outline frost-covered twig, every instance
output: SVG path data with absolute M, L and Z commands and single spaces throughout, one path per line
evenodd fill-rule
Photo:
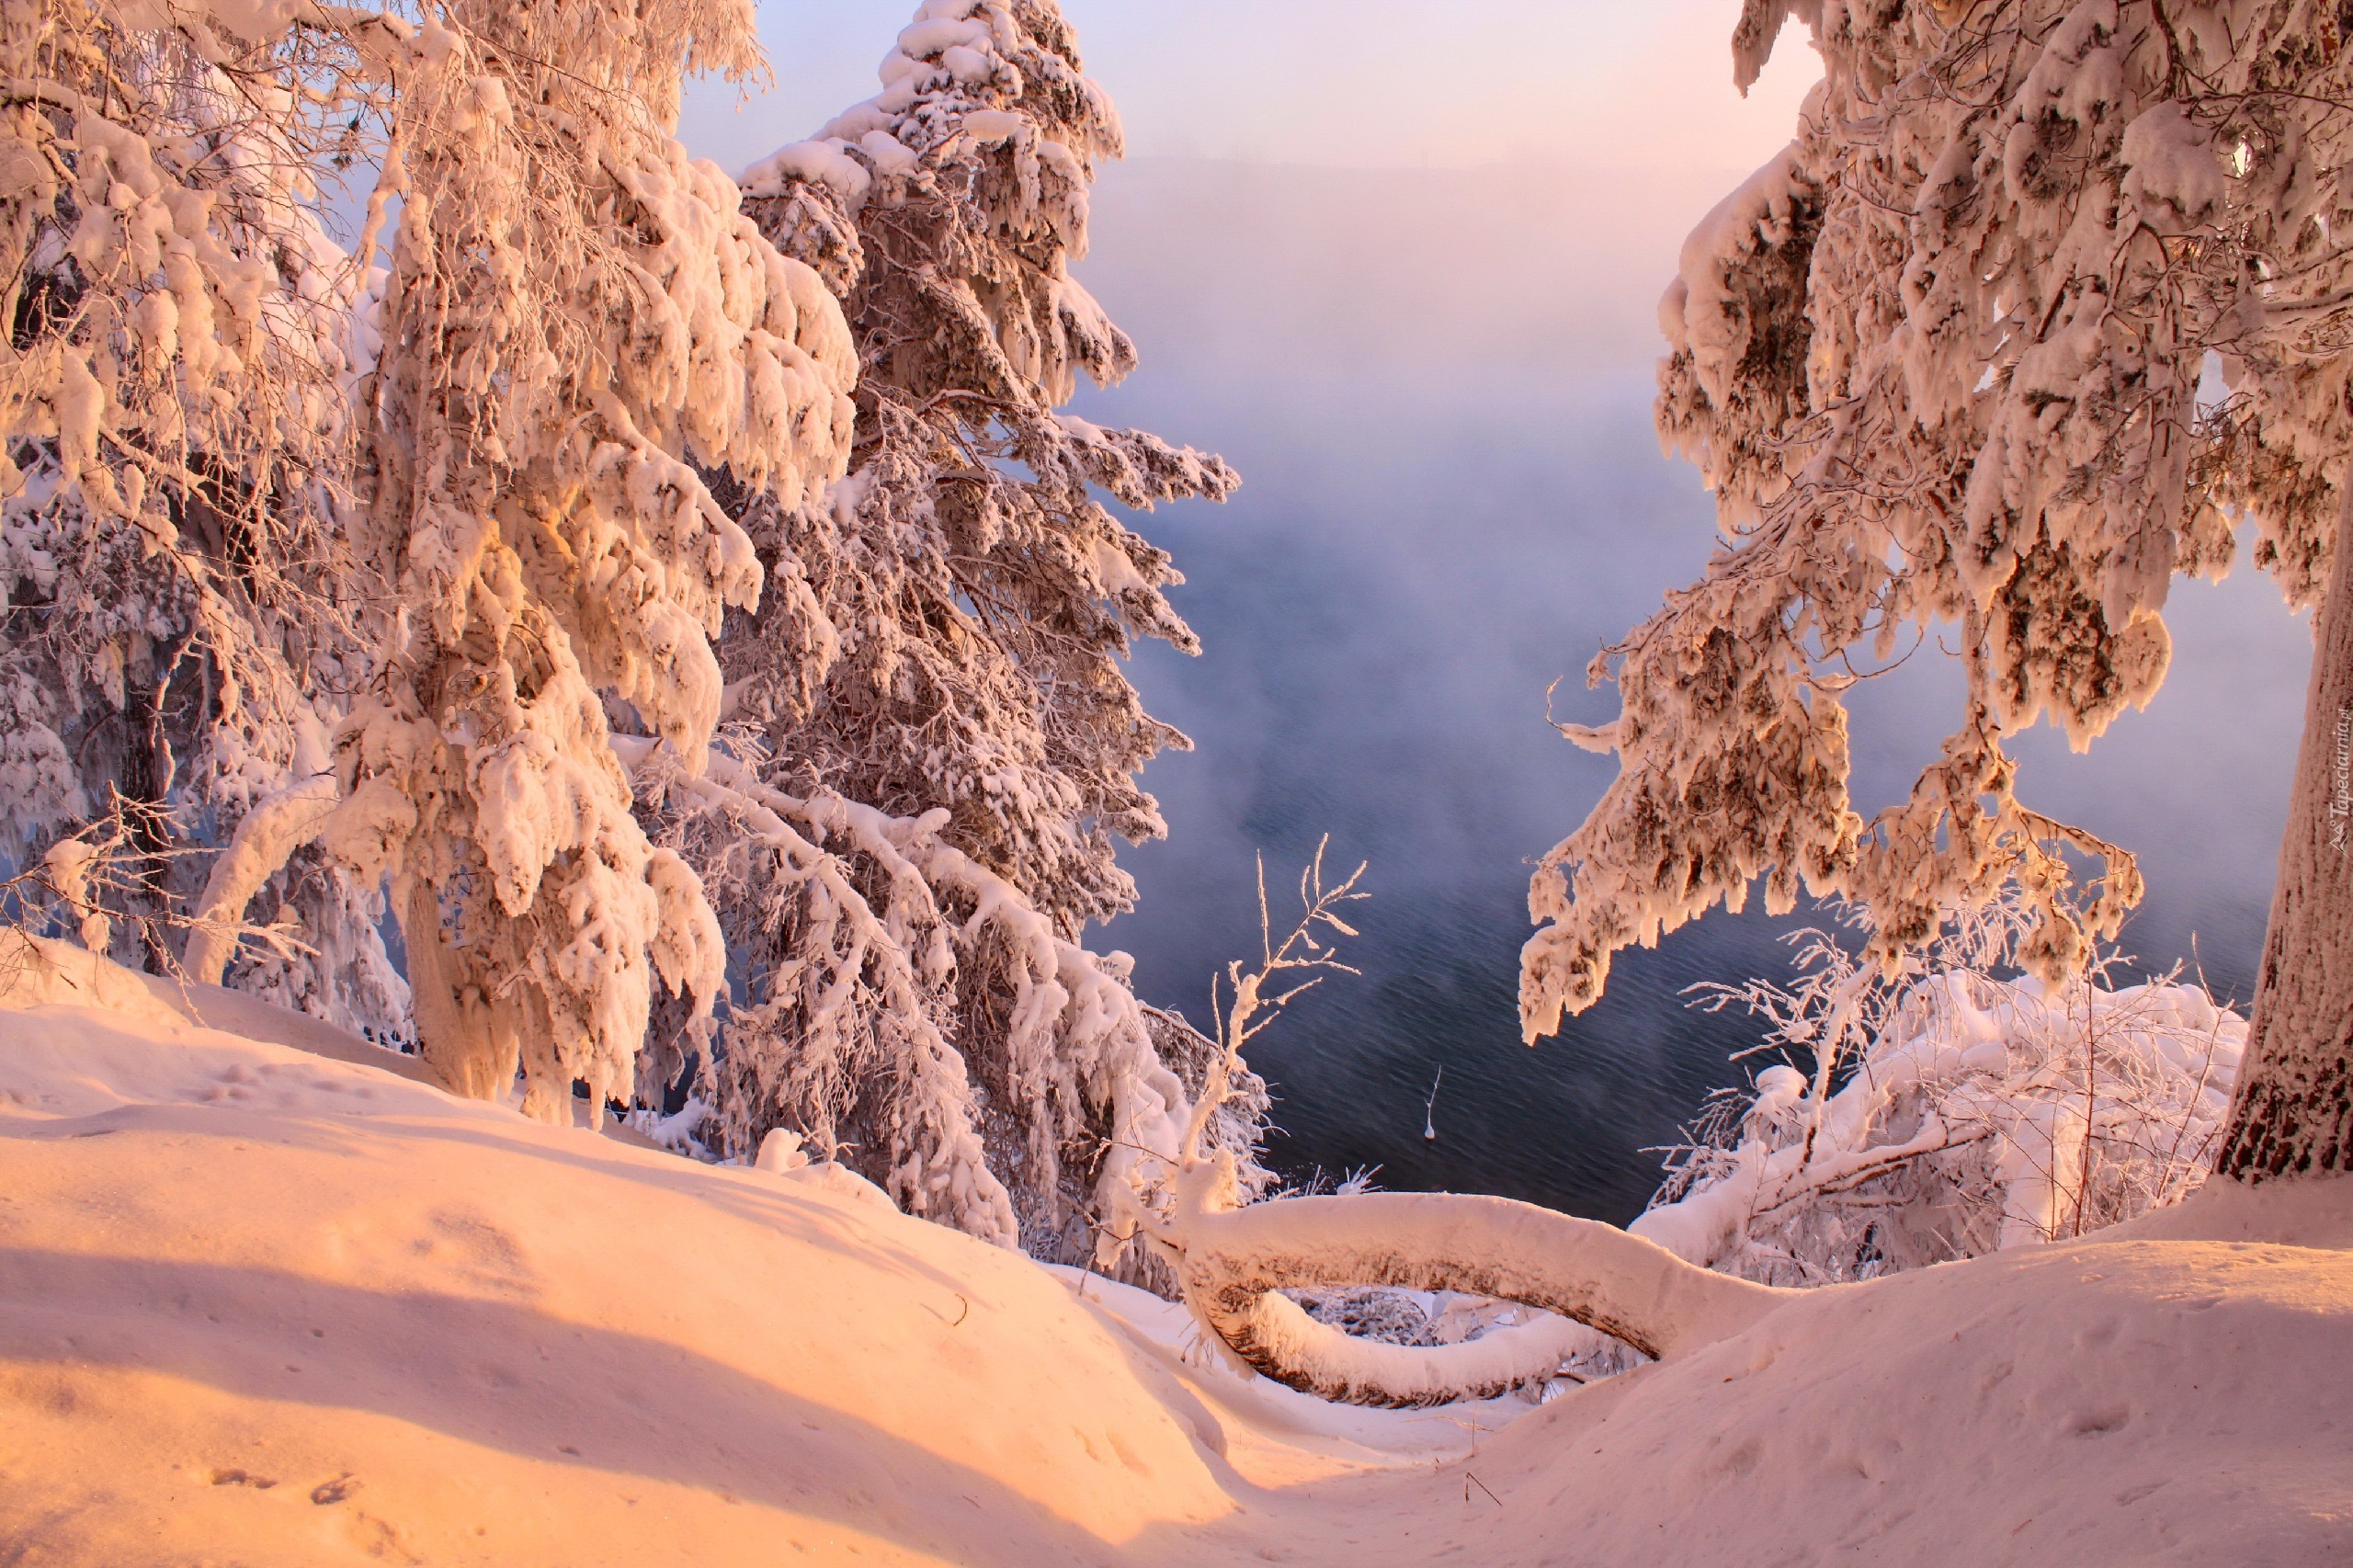
M 1244 1046 L 1274 1021 L 1285 1006 L 1332 973 L 1358 974 L 1316 938 L 1319 925 L 1347 937 L 1358 935 L 1338 915 L 1337 907 L 1370 896 L 1355 890 L 1367 867 L 1362 863 L 1335 886 L 1324 885 L 1324 858 L 1330 837 L 1325 835 L 1302 873 L 1299 892 L 1302 914 L 1279 944 L 1272 939 L 1263 855 L 1256 859 L 1256 891 L 1261 926 L 1262 957 L 1256 968 L 1245 970 L 1244 960 L 1230 960 L 1226 976 L 1232 1001 L 1222 1004 L 1213 980 L 1211 1001 L 1222 1047 L 1187 1131 L 1182 1153 L 1188 1163 L 1208 1157 L 1202 1136 L 1216 1110 L 1223 1104 L 1244 1061 Z M 1269 982 L 1288 987 L 1269 995 Z M 1276 977 L 1305 974 L 1294 983 Z

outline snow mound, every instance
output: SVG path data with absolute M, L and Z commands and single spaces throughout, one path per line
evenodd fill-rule
M 2337 1373 L 2353 1355 L 2353 1181 L 2211 1193 L 2110 1233 L 1801 1295 L 1729 1340 L 1532 1408 L 1513 1400 L 1413 1415 L 1333 1409 L 1187 1353 L 1182 1309 L 895 1213 L 812 1172 L 704 1166 L 446 1095 L 378 1068 L 213 1029 L 95 969 L 109 1007 L 40 1002 L 0 1011 L 0 1557 L 42 1563 L 687 1563 L 823 1561 L 1031 1563 L 1733 1562 L 2313 1563 L 2353 1552 L 2353 1444 Z

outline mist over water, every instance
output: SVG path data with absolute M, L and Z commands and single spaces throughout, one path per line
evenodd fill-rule
M 1370 862 L 1346 957 L 1362 970 L 1304 996 L 1252 1055 L 1279 1095 L 1273 1163 L 1291 1175 L 1378 1165 L 1383 1187 L 1495 1192 L 1622 1222 L 1655 1185 L 1655 1154 L 1709 1091 L 1764 1064 L 1725 1061 L 1756 1039 L 1746 1019 L 1686 1008 L 1685 986 L 1782 971 L 1781 922 L 1719 914 L 1616 964 L 1606 1001 L 1531 1051 L 1518 1042 L 1515 994 L 1529 863 L 1583 819 L 1614 765 L 1570 747 L 1545 722 L 1548 685 L 1562 719 L 1608 718 L 1615 697 L 1584 688 L 1586 661 L 1703 566 L 1714 509 L 1690 468 L 1660 456 L 1650 425 L 1656 301 L 1683 233 L 1734 179 L 1614 176 L 1539 165 L 1462 172 L 1340 170 L 1160 160 L 1105 171 L 1082 277 L 1141 345 L 1144 367 L 1127 388 L 1081 398 L 1078 412 L 1222 452 L 1245 481 L 1228 506 L 1182 506 L 1139 520 L 1188 575 L 1176 600 L 1205 642 L 1196 661 L 1150 646 L 1132 667 L 1150 707 L 1197 740 L 1148 772 L 1171 836 L 1124 853 L 1142 902 L 1093 941 L 1132 952 L 1142 994 L 1206 1025 L 1209 975 L 1257 947 L 1254 855 L 1263 849 L 1278 925 L 1321 834 L 1336 873 Z M 2153 968 L 2195 956 L 2218 994 L 2250 994 L 2309 667 L 2310 636 L 2263 575 L 2245 567 L 2224 585 L 2179 584 L 2169 613 L 2177 661 L 2164 693 L 2081 757 L 2046 728 L 2019 744 L 2026 799 L 2140 850 L 2152 892 L 2125 944 Z M 1868 813 L 1904 790 L 1956 710 L 1957 676 L 1931 647 L 1854 697 L 1858 805 Z M 1421 1138 L 1426 1096 L 1442 1066 L 1434 1142 Z

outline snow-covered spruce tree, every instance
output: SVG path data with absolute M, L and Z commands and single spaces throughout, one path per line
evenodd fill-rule
M 362 540 L 397 595 L 382 675 L 335 737 L 342 801 L 323 835 L 339 859 L 392 874 L 424 1059 L 454 1090 L 503 1094 L 521 1063 L 528 1111 L 568 1118 L 574 1082 L 585 1080 L 597 1105 L 631 1093 L 657 977 L 699 1017 L 722 987 L 726 953 L 696 874 L 674 853 L 647 842 L 608 730 L 604 694 L 625 703 L 697 777 L 722 709 L 721 674 L 710 646 L 725 609 L 756 604 L 763 574 L 750 538 L 719 508 L 695 465 L 720 468 L 791 508 L 812 503 L 842 471 L 847 453 L 851 359 L 839 307 L 809 269 L 779 255 L 740 212 L 737 188 L 710 163 L 689 161 L 670 133 L 686 70 L 743 71 L 757 61 L 748 10 L 722 0 L 548 0 L 527 6 L 465 3 L 427 10 L 407 59 L 378 200 L 402 201 L 382 308 L 381 357 L 366 394 L 369 428 Z
M 2353 54 L 2342 9 L 2304 0 L 1746 0 L 1734 55 L 1748 80 L 1792 17 L 1809 24 L 1826 67 L 1792 144 L 1724 201 L 1692 235 L 1661 312 L 1672 351 L 1661 370 L 1660 428 L 1718 491 L 1726 540 L 1704 575 L 1594 664 L 1620 690 L 1620 716 L 1571 737 L 1620 756 L 1620 774 L 1585 824 L 1547 856 L 1533 881 L 1520 1000 L 1531 1041 L 1598 998 L 1612 954 L 1763 887 L 1776 911 L 1805 892 L 1850 896 L 1873 913 L 1872 961 L 1892 964 L 1962 914 L 2014 890 L 2029 925 L 2018 958 L 2054 982 L 2078 969 L 2141 893 L 2130 854 L 2023 804 L 2004 738 L 2048 712 L 2080 745 L 2156 689 L 2170 653 L 2161 613 L 2173 574 L 2222 570 L 2244 522 L 2293 604 L 2319 604 L 2315 665 L 2273 918 L 2221 1170 L 2247 1177 L 2353 1165 L 2353 551 L 2335 550 L 2353 453 Z M 1353 1377 L 1284 1335 L 1265 1286 L 1396 1279 L 1508 1295 L 1547 1288 L 1493 1267 L 1560 1221 L 1423 1197 L 1424 1233 L 1379 1234 L 1366 1208 L 1281 1221 L 1266 1204 L 1200 1222 L 1183 1267 L 1203 1321 L 1312 1385 L 1380 1398 L 1428 1386 Z M 1967 689 L 1955 729 L 1905 801 L 1868 824 L 1850 808 L 1845 687 L 1916 637 L 1957 649 Z M 1577 1260 L 1562 1311 L 1591 1315 L 1590 1292 L 1662 1267 L 1630 1237 Z M 2198 397 L 2211 357 L 2229 397 L 2211 410 Z
M 1156 837 L 1165 827 L 1135 773 L 1181 733 L 1146 715 L 1118 662 L 1137 635 L 1199 646 L 1161 590 L 1180 580 L 1165 554 L 1121 526 L 1089 493 L 1096 486 L 1131 508 L 1184 497 L 1224 498 L 1237 481 L 1223 462 L 1142 432 L 1105 429 L 1061 413 L 1081 373 L 1108 387 L 1135 368 L 1135 348 L 1067 269 L 1086 254 L 1088 190 L 1097 161 L 1120 155 L 1120 132 L 1109 98 L 1080 71 L 1074 34 L 1050 0 L 931 0 L 882 65 L 885 92 L 746 172 L 749 207 L 773 239 L 839 281 L 860 351 L 859 422 L 854 479 L 800 552 L 845 643 L 809 716 L 792 728 L 793 751 L 894 812 L 949 808 L 951 835 L 1069 931 L 1129 907 L 1134 888 L 1112 858 L 1113 839 Z M 826 555 L 855 562 L 859 571 L 827 571 Z M 857 248 L 843 256 L 834 237 L 847 227 Z
M 2033 920 L 2020 960 L 2053 982 L 2077 967 L 2140 894 L 2131 857 L 2021 803 L 2004 738 L 2048 713 L 2080 746 L 2158 687 L 2170 651 L 2161 615 L 2171 575 L 2227 567 L 2240 521 L 2294 604 L 2319 604 L 2317 655 L 2277 897 L 2222 1170 L 2251 1177 L 2353 1163 L 2353 881 L 2347 881 L 2344 733 L 2353 726 L 2353 552 L 2333 549 L 2348 485 L 2353 200 L 2353 61 L 2341 9 L 2296 0 L 2017 0 L 1970 6 L 1749 0 L 1734 48 L 1746 80 L 1791 16 L 1810 23 L 1827 74 L 1805 107 L 1798 138 L 1694 233 L 1662 311 L 1673 352 L 1663 367 L 1659 427 L 1716 489 L 1728 540 L 1704 576 L 1595 663 L 1620 689 L 1620 717 L 1576 738 L 1619 751 L 1621 774 L 1585 824 L 1546 858 L 1530 894 L 1541 930 L 1523 955 L 1522 1020 L 1531 1040 L 1597 997 L 1612 955 L 1764 883 L 1768 905 L 1786 910 L 1802 889 L 1856 897 L 1874 914 L 1873 957 L 1887 961 L 2006 886 L 2021 890 Z M 1956 644 L 1968 684 L 1957 727 L 1905 801 L 1867 825 L 1848 807 L 1845 689 L 1855 667 L 1929 635 Z M 2202 410 L 2198 383 L 2212 356 L 2228 401 Z M 2099 882 L 2080 892 L 2072 856 L 2103 861 Z
M 349 610 L 369 592 L 339 531 L 355 426 L 347 415 L 352 373 L 367 350 L 352 310 L 363 280 L 322 222 L 322 184 L 380 110 L 370 54 L 394 38 L 362 17 L 297 28 L 249 7 L 13 2 L 0 6 L 0 288 L 7 335 L 0 351 L 0 856 L 26 867 L 67 924 L 132 963 L 160 971 L 177 963 L 203 848 L 227 840 L 255 806 L 327 767 L 329 729 L 369 665 Z M 247 960 L 247 978 L 354 1027 L 390 1024 L 406 1006 L 373 929 L 381 906 L 372 890 L 315 856 L 277 875 L 279 927 L 301 927 L 301 942 Z M 226 959 L 229 930 L 192 932 Z
M 1114 839 L 1156 836 L 1164 824 L 1135 773 L 1178 733 L 1147 716 L 1119 664 L 1137 635 L 1196 645 L 1162 591 L 1177 579 L 1166 556 L 1120 524 L 1094 493 L 1131 505 L 1228 494 L 1234 477 L 1218 460 L 1061 414 L 1080 372 L 1108 385 L 1134 366 L 1134 349 L 1067 270 L 1085 251 L 1087 191 L 1097 162 L 1120 153 L 1118 120 L 1051 0 L 932 0 L 882 64 L 883 93 L 746 172 L 747 210 L 779 247 L 814 266 L 845 300 L 859 368 L 853 472 L 823 509 L 755 504 L 741 512 L 769 571 L 770 595 L 722 644 L 738 724 L 703 780 L 654 782 L 666 832 L 703 874 L 750 983 L 707 1076 L 722 1149 L 746 1154 L 776 1126 L 803 1133 L 881 1182 L 908 1208 L 1058 1259 L 1087 1256 L 1108 1202 L 1165 1165 L 1206 1059 L 1199 1036 L 1136 1005 L 1122 961 L 1079 947 L 1085 923 L 1129 907 L 1133 886 L 1113 860 Z M 1220 1118 L 1246 1155 L 1249 1118 Z

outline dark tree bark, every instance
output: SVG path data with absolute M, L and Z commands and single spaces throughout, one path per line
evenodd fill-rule
M 165 722 L 165 705 L 172 676 L 169 669 L 158 676 L 153 648 L 144 635 L 132 635 L 124 665 L 125 707 L 121 715 L 124 738 L 120 791 L 130 845 L 136 853 L 129 867 L 135 885 L 132 901 L 145 968 L 155 975 L 174 973 L 173 956 L 164 936 L 164 920 L 169 903 L 170 839 L 165 813 L 176 770 Z

